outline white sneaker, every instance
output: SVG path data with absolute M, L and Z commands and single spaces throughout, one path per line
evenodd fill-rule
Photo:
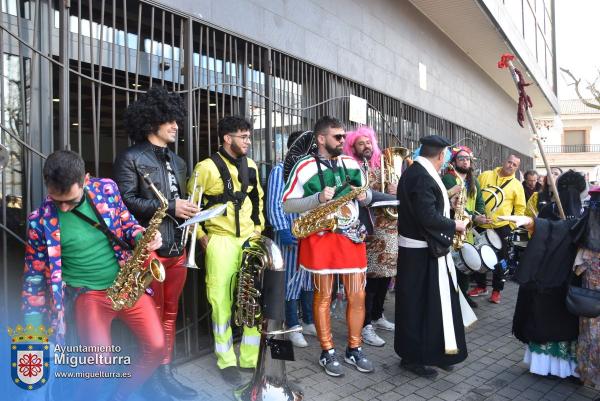
M 301 348 L 307 347 L 309 345 L 308 344 L 303 335 L 302 332 L 299 331 L 295 332 L 288 333 L 288 337 L 294 346 Z M 292 329 L 298 328 L 300 327 L 299 325 L 291 328 Z
M 381 347 L 385 345 L 385 341 L 376 334 L 371 324 L 365 326 L 362 330 L 362 334 L 363 342 L 366 344 L 374 346 Z
M 308 335 L 315 336 L 317 335 L 316 330 L 314 323 L 310 323 L 312 324 L 304 324 L 302 325 L 303 329 L 302 333 Z
M 390 331 L 394 331 L 395 329 L 395 324 L 385 319 L 385 315 L 384 317 L 383 314 L 381 318 L 377 320 L 372 322 L 372 323 L 375 328 Z

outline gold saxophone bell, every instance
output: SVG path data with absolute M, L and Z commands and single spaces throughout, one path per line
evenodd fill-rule
M 161 260 L 154 258 L 156 259 L 152 259 L 148 267 L 148 270 L 152 276 L 154 280 L 158 281 L 159 282 L 163 282 L 165 279 L 166 275 L 164 265 L 159 261 Z
M 412 162 L 409 149 L 402 147 L 388 147 L 383 150 L 381 156 L 381 191 L 385 193 L 389 184 L 397 184 L 402 173 Z M 384 207 L 384 213 L 389 217 L 393 219 L 398 219 L 397 209 L 393 207 Z

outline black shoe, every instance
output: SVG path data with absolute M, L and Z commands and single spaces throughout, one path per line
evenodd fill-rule
M 180 399 L 192 399 L 197 397 L 197 392 L 193 389 L 183 384 L 176 379 L 173 374 L 171 364 L 163 364 L 157 369 L 157 373 L 160 379 L 163 386 L 168 393 L 174 397 Z
M 478 308 L 478 304 L 471 298 L 473 297 L 467 296 L 466 297 L 467 302 L 471 308 Z
M 241 376 L 236 366 L 231 366 L 220 370 L 220 373 L 223 379 L 228 383 L 235 386 L 241 384 Z
M 403 368 L 421 377 L 434 379 L 439 373 L 434 369 L 427 367 L 423 365 L 414 364 L 401 362 L 400 365 Z
M 450 365 L 437 365 L 437 367 L 447 372 L 450 372 L 454 370 L 454 366 Z
M 142 386 L 140 392 L 142 398 L 146 400 L 159 401 L 174 401 L 174 399 L 168 394 L 166 389 L 163 386 L 161 380 L 159 380 L 158 374 L 156 371 Z

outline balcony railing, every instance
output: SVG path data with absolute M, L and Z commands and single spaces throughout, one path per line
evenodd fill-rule
M 544 146 L 544 151 L 547 153 L 572 153 L 595 152 L 600 152 L 600 144 L 578 144 L 576 145 L 548 145 Z

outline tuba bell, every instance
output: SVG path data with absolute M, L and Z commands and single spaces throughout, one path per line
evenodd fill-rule
M 284 313 L 285 269 L 282 254 L 278 247 L 269 239 L 259 235 L 255 235 L 247 240 L 243 246 L 241 267 L 238 278 L 238 291 L 236 299 L 236 310 L 234 320 L 237 325 L 245 325 L 249 327 L 257 327 L 261 335 L 257 365 L 252 380 L 234 391 L 234 399 L 248 401 L 302 401 L 303 393 L 288 382 L 285 369 L 285 363 L 283 359 L 275 359 L 272 355 L 278 355 L 278 348 L 286 345 L 292 350 L 291 342 L 284 340 L 282 335 L 302 329 L 283 330 Z
M 387 187 L 390 184 L 397 184 L 401 175 L 406 168 L 412 164 L 412 160 L 410 157 L 411 152 L 407 148 L 401 147 L 388 147 L 383 150 L 381 156 L 381 192 L 386 192 Z M 391 207 L 384 208 L 384 213 L 389 217 L 393 219 L 398 219 L 397 209 Z

